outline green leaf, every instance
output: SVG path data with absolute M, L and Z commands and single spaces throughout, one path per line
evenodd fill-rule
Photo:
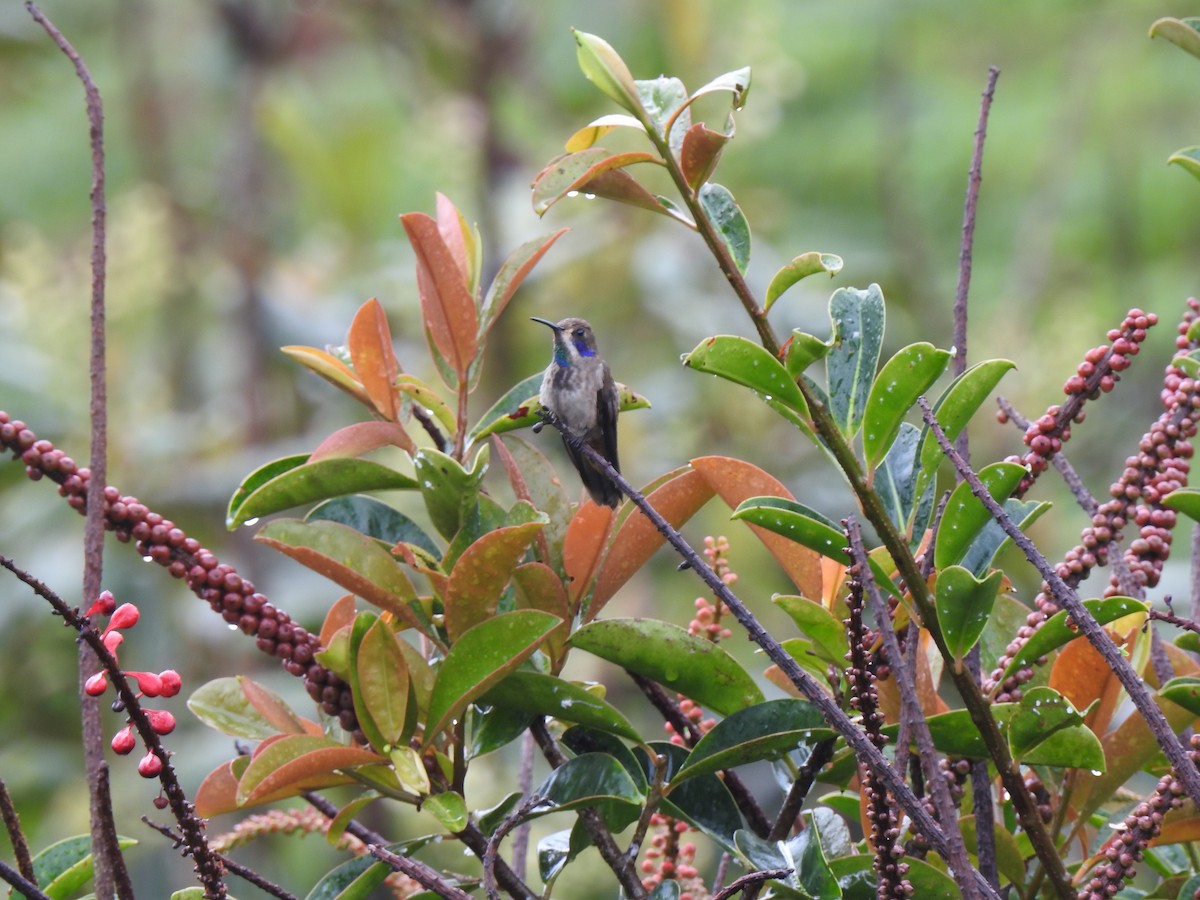
M 682 819 L 716 840 L 727 850 L 734 852 L 734 835 L 744 824 L 736 803 L 724 781 L 716 773 L 685 780 L 663 800 L 663 811 L 672 817 Z M 656 741 L 649 744 L 653 751 L 667 760 L 665 780 L 669 784 L 675 774 L 686 762 L 690 752 L 684 748 L 666 741 Z M 644 752 L 641 757 L 647 784 L 653 778 L 654 766 Z
M 187 707 L 199 719 L 210 727 L 227 735 L 255 740 L 261 740 L 279 733 L 281 729 L 265 717 L 250 701 L 243 687 L 243 678 L 239 676 L 220 678 L 210 681 L 194 691 L 187 701 Z M 280 698 L 260 686 L 259 688 L 277 701 L 282 709 L 287 707 Z
M 956 378 L 933 406 L 933 411 L 951 443 L 956 439 L 971 418 L 1005 374 L 1016 366 L 1010 360 L 994 359 L 981 362 L 969 368 Z M 943 453 L 929 427 L 925 425 L 922 430 L 919 458 L 920 462 L 917 494 L 921 493 L 927 483 L 933 479 Z
M 817 708 L 807 701 L 787 698 L 763 702 L 736 712 L 721 721 L 698 742 L 685 764 L 676 774 L 669 786 L 670 793 L 687 779 L 765 759 L 777 759 L 802 745 L 815 743 L 834 735 Z
M 690 126 L 690 116 L 686 112 L 688 97 L 685 86 L 678 78 L 667 76 L 635 81 L 641 103 L 651 126 L 655 132 L 666 138 L 673 153 L 679 154 L 684 134 Z
M 315 784 L 340 783 L 334 776 L 341 770 L 379 764 L 383 758 L 368 750 L 355 746 L 346 746 L 324 736 L 302 735 L 288 735 L 258 749 L 238 781 L 236 798 L 239 805 L 251 805 L 282 792 L 295 793 Z
M 975 496 L 970 485 L 964 481 L 957 485 L 947 502 L 938 531 L 934 552 L 935 567 L 939 569 L 961 562 L 969 547 L 992 517 L 980 499 Z M 998 462 L 986 466 L 976 474 L 992 498 L 1002 505 L 1027 473 L 1023 466 L 1010 462 Z
M 487 469 L 488 451 L 485 446 L 476 454 L 474 466 L 469 470 L 464 469 L 463 465 L 448 455 L 430 448 L 423 448 L 414 458 L 414 467 L 430 518 L 438 532 L 448 540 L 454 537 L 478 502 L 480 485 Z
M 253 519 L 293 507 L 334 497 L 374 490 L 406 490 L 418 486 L 415 480 L 379 463 L 359 458 L 332 458 L 309 464 L 307 455 L 297 455 L 276 460 L 261 467 L 246 478 L 231 498 L 227 511 L 226 526 L 231 531 Z
M 55 900 L 64 900 L 77 894 L 80 889 L 92 879 L 94 871 L 94 861 L 92 855 L 92 843 L 90 835 L 81 835 L 61 840 L 47 847 L 35 856 L 32 862 L 35 878 L 42 891 Z M 118 836 L 118 846 L 123 850 L 139 843 L 131 838 Z
M 832 343 L 823 341 L 811 334 L 795 329 L 785 346 L 784 366 L 790 378 L 794 381 L 798 380 L 807 368 L 813 363 L 826 357 L 832 349 Z
M 421 803 L 421 809 L 432 814 L 449 833 L 461 832 L 469 824 L 469 813 L 464 798 L 455 791 L 446 791 L 428 797 Z
M 832 349 L 825 358 L 828 392 L 832 414 L 839 427 L 848 438 L 853 437 L 860 428 L 880 355 L 885 327 L 885 313 L 884 298 L 878 285 L 872 284 L 865 290 L 842 288 L 834 292 L 830 300 L 829 310 L 834 332 Z
M 751 237 L 748 222 L 730 191 L 722 185 L 709 181 L 701 187 L 697 196 L 702 209 L 717 231 L 738 270 L 744 274 L 749 262 L 751 250 Z
M 463 634 L 450 649 L 440 666 L 426 718 L 425 741 L 427 745 L 448 726 L 473 700 L 489 690 L 534 653 L 543 638 L 562 621 L 557 617 L 537 610 L 522 610 L 500 615 L 480 623 Z
M 909 422 L 902 422 L 897 435 L 881 464 L 876 469 L 873 476 L 874 488 L 881 498 L 892 522 L 915 543 L 922 537 L 927 521 L 918 511 L 927 504 L 932 508 L 932 489 L 927 490 L 920 503 L 916 502 L 915 492 L 917 480 L 916 455 L 921 431 Z
M 736 839 L 738 851 L 758 870 L 777 869 L 792 869 L 791 874 L 778 881 L 794 891 L 783 895 L 820 900 L 842 897 L 841 888 L 828 863 L 822 848 L 821 831 L 817 814 L 805 812 L 806 827 L 788 841 L 767 842 L 748 831 L 739 832 Z M 823 815 L 837 817 L 826 810 L 822 810 Z
M 1173 153 L 1168 159 L 1168 164 L 1176 164 L 1195 177 L 1200 179 L 1200 146 L 1183 148 Z
M 818 602 L 801 596 L 776 595 L 771 600 L 789 615 L 802 633 L 812 639 L 814 647 L 819 649 L 823 658 L 827 661 L 840 666 L 844 665 L 847 648 L 846 628 L 842 621 Z
M 319 880 L 304 900 L 367 900 L 373 889 L 381 884 L 393 872 L 391 868 L 368 854 L 353 858 L 331 870 Z M 432 835 L 387 845 L 386 849 L 398 855 L 409 856 L 422 847 L 441 837 Z M 454 879 L 443 875 L 452 883 L 456 883 Z
M 468 760 L 485 755 L 514 741 L 526 731 L 534 718 L 533 714 L 526 714 L 513 709 L 491 706 L 484 711 L 472 704 L 467 710 L 467 738 L 466 753 Z
M 400 563 L 376 541 L 348 527 L 332 521 L 303 522 L 295 519 L 280 519 L 267 523 L 254 539 L 276 549 L 375 605 L 396 615 L 409 625 L 420 630 L 424 623 L 409 605 L 417 601 L 415 589 Z
M 665 880 L 656 885 L 652 891 L 647 896 L 647 900 L 679 900 L 681 893 L 681 889 L 679 883 L 673 880 Z
M 416 522 L 396 509 L 372 497 L 361 495 L 354 495 L 325 501 L 312 509 L 305 517 L 304 522 L 327 521 L 337 522 L 391 546 L 400 543 L 412 544 L 426 551 L 435 559 L 439 557 L 441 552 L 436 544 Z
M 846 549 L 847 540 L 843 532 L 818 512 L 796 501 L 784 498 L 764 496 L 748 498 L 735 509 L 730 518 L 754 524 L 781 535 L 844 565 L 849 565 L 850 560 Z M 891 577 L 872 554 L 870 562 L 878 587 L 886 592 L 892 589 Z
M 960 563 L 978 576 L 986 573 L 995 557 L 1011 540 L 997 521 L 989 520 L 971 544 Z M 1020 530 L 1025 531 L 1046 512 L 1050 509 L 1052 504 L 1044 501 L 1024 501 L 1009 499 L 1001 504 L 1007 515 Z M 930 491 L 935 487 L 932 482 L 927 486 Z
M 777 299 L 792 286 L 810 275 L 820 272 L 827 272 L 831 278 L 841 271 L 844 264 L 842 258 L 834 254 L 810 251 L 796 257 L 789 263 L 776 272 L 768 286 L 764 301 L 764 312 L 768 311 Z
M 899 351 L 882 367 L 870 388 L 863 419 L 863 449 L 867 466 L 873 470 L 880 463 L 898 435 L 903 418 L 916 402 L 943 372 L 950 359 L 949 351 L 938 349 L 928 343 L 915 343 Z
M 495 438 L 501 445 L 496 449 L 498 458 L 507 470 L 515 494 L 528 500 L 534 508 L 548 517 L 537 544 L 543 546 L 546 554 L 544 561 L 555 572 L 562 570 L 562 549 L 569 524 L 574 514 L 573 505 L 555 469 L 544 454 L 527 441 L 515 435 L 503 439 Z
M 1151 38 L 1161 37 L 1179 47 L 1194 56 L 1200 58 L 1200 18 L 1177 18 L 1166 17 L 1156 20 L 1152 25 L 1149 32 Z
M 360 720 L 367 718 L 382 737 L 383 743 L 378 749 L 406 743 L 416 724 L 415 711 L 412 707 L 413 698 L 407 666 L 394 634 L 387 622 L 372 616 L 373 620 L 356 646 L 352 635 L 352 655 L 356 672 L 354 696 Z
M 619 711 L 600 696 L 574 683 L 552 676 L 530 671 L 516 671 L 500 682 L 477 701 L 480 705 L 495 705 L 527 716 L 542 715 L 586 726 L 596 730 L 621 736 L 635 742 L 642 740 L 639 733 Z
M 829 860 L 829 869 L 838 880 L 844 900 L 875 900 L 877 893 L 877 876 L 873 869 L 873 855 L 863 853 Z M 913 896 L 926 900 L 960 900 L 962 894 L 956 882 L 942 870 L 929 863 L 913 857 L 904 857 L 909 869 L 906 879 L 915 887 Z
M 1170 679 L 1159 691 L 1159 696 L 1177 704 L 1195 715 L 1200 717 L 1200 677 L 1192 676 L 1181 676 Z M 1195 637 L 1193 632 L 1188 633 Z
M 1068 624 L 1069 615 L 1065 609 L 1051 617 L 1035 632 L 1008 664 L 1004 672 L 1004 679 L 1015 670 L 1030 664 L 1070 641 L 1082 637 L 1078 628 Z M 1105 624 L 1127 615 L 1146 611 L 1148 604 L 1131 598 L 1113 597 L 1083 600 L 1083 604 L 1099 624 Z
M 510 582 L 513 571 L 521 561 L 527 549 L 545 523 L 545 515 L 534 513 L 538 519 L 528 523 L 499 527 L 481 536 L 467 547 L 454 563 L 444 598 L 446 628 L 452 642 L 470 628 L 495 614 L 502 594 Z
M 565 867 L 576 855 L 570 845 L 571 830 L 567 829 L 549 835 L 538 841 L 537 848 L 537 856 L 539 876 L 544 884 L 551 885 Z
M 1181 513 L 1195 521 L 1200 522 L 1200 488 L 1192 486 L 1183 486 L 1172 491 L 1159 501 L 1162 505 Z
M 982 635 L 1005 575 L 999 569 L 983 580 L 976 579 L 969 570 L 956 565 L 944 568 L 938 573 L 935 592 L 935 602 L 938 622 L 950 651 L 954 657 L 954 664 L 961 670 L 962 660 Z
M 600 37 L 571 28 L 577 47 L 577 58 L 580 69 L 588 80 L 593 82 L 604 94 L 640 119 L 645 115 L 641 102 L 640 96 L 628 67 L 614 49 Z
M 765 400 L 777 400 L 807 419 L 808 407 L 794 380 L 780 362 L 759 344 L 739 336 L 717 335 L 703 341 L 683 359 L 684 365 L 725 379 L 750 388 Z
M 1059 692 L 1049 687 L 1041 686 L 1025 691 L 1014 714 L 1008 722 L 1008 741 L 1014 759 L 1026 759 L 1034 748 L 1064 729 L 1084 725 L 1084 714 L 1076 710 L 1069 700 Z
M 698 704 L 725 715 L 762 701 L 762 693 L 752 678 L 731 655 L 717 644 L 691 635 L 685 630 L 669 623 L 650 619 L 611 619 L 594 621 L 575 632 L 569 641 L 572 645 L 651 679 L 694 700 Z
M 550 804 L 533 810 L 527 818 L 533 818 L 553 812 L 594 806 L 611 826 L 623 821 L 627 824 L 635 819 L 645 798 L 644 794 L 623 766 L 611 756 L 601 753 L 585 753 L 567 761 L 564 765 L 558 768 L 535 790 L 535 794 L 544 797 Z

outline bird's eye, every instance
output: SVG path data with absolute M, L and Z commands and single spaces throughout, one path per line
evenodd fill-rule
M 577 338 L 583 339 L 584 335 L 584 331 L 581 327 L 574 330 L 573 335 Z

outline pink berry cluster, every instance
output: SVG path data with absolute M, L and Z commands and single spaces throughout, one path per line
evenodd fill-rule
M 104 515 L 106 527 L 122 542 L 134 541 L 140 555 L 165 567 L 172 576 L 185 580 L 189 587 L 227 621 L 254 638 L 259 649 L 279 659 L 288 672 L 305 679 L 307 692 L 359 742 L 367 742 L 354 714 L 352 694 L 347 684 L 313 659 L 320 649 L 319 640 L 255 590 L 254 585 L 170 521 L 131 496 L 123 496 L 114 486 L 104 487 Z M 59 484 L 59 492 L 76 511 L 85 512 L 90 472 L 48 441 L 37 437 L 25 424 L 0 409 L 0 448 L 8 449 L 25 463 L 27 476 L 35 481 L 45 477 Z
M 730 629 L 722 625 L 722 619 L 731 612 L 728 607 L 718 599 L 713 600 L 702 597 L 696 599 L 694 605 L 697 612 L 687 627 L 692 636 L 704 637 L 715 643 L 730 637 L 732 633 Z M 703 552 L 709 565 L 726 586 L 732 587 L 738 580 L 737 574 L 730 569 L 727 557 L 730 547 L 728 540 L 725 536 L 714 537 L 710 535 L 704 538 L 705 548 Z
M 1121 587 L 1114 572 L 1107 593 L 1111 596 L 1129 590 L 1137 592 L 1157 584 L 1170 549 L 1177 514 L 1161 505 L 1162 498 L 1187 483 L 1193 449 L 1191 439 L 1196 433 L 1196 409 L 1200 407 L 1200 386 L 1175 366 L 1167 366 L 1161 395 L 1164 411 L 1139 442 L 1137 454 L 1126 459 L 1125 469 L 1109 489 L 1109 498 L 1096 509 L 1091 522 L 1081 533 L 1080 544 L 1070 550 L 1055 567 L 1058 575 L 1072 588 L 1083 582 L 1094 568 L 1108 564 L 1110 547 L 1122 540 L 1124 527 L 1131 521 L 1139 528 L 1138 537 L 1131 541 L 1123 557 L 1134 584 Z M 1004 677 L 1003 671 L 1037 629 L 1059 609 L 1044 583 L 1031 612 L 984 685 L 986 691 L 995 691 L 996 702 L 1016 701 L 1022 696 L 1021 686 L 1033 676 L 1032 668 L 1025 666 Z M 1200 313 L 1200 301 L 1192 298 L 1178 328 L 1177 347 L 1181 350 L 1191 349 L 1186 334 Z
M 1048 468 L 1051 459 L 1071 437 L 1071 423 L 1083 422 L 1084 416 L 1083 407 L 1086 402 L 1112 390 L 1124 370 L 1128 368 L 1147 336 L 1147 330 L 1157 324 L 1157 316 L 1135 308 L 1129 311 L 1119 327 L 1108 332 L 1106 336 L 1109 343 L 1089 350 L 1073 375 L 1064 383 L 1064 392 L 1068 398 L 1063 404 L 1052 406 L 1038 419 L 1030 424 L 1023 438 L 1029 450 L 1022 456 L 1008 459 L 1026 467 L 1028 474 L 1023 478 L 1013 495 L 1019 497 L 1024 495 L 1042 472 Z M 1007 416 L 1002 412 L 997 416 L 1001 422 L 1007 421 Z
M 1079 900 L 1109 900 L 1120 892 L 1136 871 L 1136 863 L 1141 861 L 1150 842 L 1160 833 L 1165 815 L 1171 810 L 1182 807 L 1184 800 L 1183 788 L 1172 771 L 1160 779 L 1153 794 L 1134 808 L 1101 850 L 1101 858 L 1090 879 L 1078 895 Z M 1193 735 L 1190 740 L 1190 755 L 1194 762 L 1200 763 L 1200 735 Z
M 709 896 L 695 865 L 696 848 L 694 843 L 682 841 L 682 836 L 690 830 L 690 826 L 685 822 L 655 812 L 650 819 L 654 833 L 640 867 L 644 876 L 642 882 L 647 891 L 653 891 L 665 880 L 675 879 L 680 886 L 679 900 L 702 900 Z
M 88 617 L 95 615 L 108 616 L 109 620 L 101 636 L 106 648 L 115 660 L 124 637 L 122 632 L 137 625 L 140 615 L 138 607 L 130 602 L 117 606 L 112 593 L 104 590 L 86 613 Z M 158 673 L 130 671 L 121 672 L 127 680 L 138 685 L 137 699 L 158 697 L 169 698 L 178 694 L 181 688 L 181 678 L 175 670 L 168 669 Z M 153 731 L 160 736 L 170 734 L 176 727 L 175 717 L 168 711 L 142 707 Z M 118 755 L 128 755 L 138 746 L 131 718 L 112 738 L 111 747 Z M 145 755 L 139 760 L 138 771 L 144 778 L 155 778 L 162 772 L 163 762 L 155 749 L 147 746 Z M 97 697 L 105 693 L 109 686 L 108 672 L 101 671 L 86 679 L 84 690 L 88 696 Z

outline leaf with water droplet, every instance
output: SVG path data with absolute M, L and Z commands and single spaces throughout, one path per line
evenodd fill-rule
M 955 666 L 961 669 L 962 660 L 979 639 L 984 630 L 1004 577 L 1003 572 L 997 570 L 983 580 L 976 579 L 969 570 L 958 566 L 950 566 L 938 572 L 935 593 L 937 620 L 948 648 L 953 655 Z

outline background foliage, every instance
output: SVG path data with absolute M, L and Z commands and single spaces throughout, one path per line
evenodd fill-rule
M 567 25 L 604 33 L 641 78 L 669 71 L 695 86 L 715 71 L 752 64 L 755 92 L 721 170 L 757 230 L 750 278 L 758 287 L 800 247 L 840 253 L 847 266 L 831 286 L 883 283 L 891 311 L 887 353 L 917 338 L 948 345 L 963 188 L 979 95 L 988 63 L 1004 70 L 990 124 L 973 282 L 971 356 L 1008 355 L 1021 370 L 1004 387 L 1022 409 L 1051 403 L 1065 374 L 1057 363 L 1091 345 L 1130 304 L 1174 316 L 1196 285 L 1192 251 L 1200 234 L 1191 179 L 1164 164 L 1168 153 L 1195 140 L 1194 63 L 1145 37 L 1150 20 L 1190 12 L 1185 4 L 1015 2 L 1001 5 L 762 2 L 747 10 L 715 3 L 520 4 L 515 2 L 209 3 L 159 5 L 141 1 L 46 8 L 86 57 L 106 100 L 109 133 L 112 482 L 170 514 L 312 626 L 332 596 L 328 585 L 223 529 L 224 503 L 239 478 L 265 460 L 306 449 L 355 414 L 349 403 L 278 354 L 280 344 L 340 344 L 352 312 L 372 294 L 387 308 L 404 367 L 427 376 L 412 258 L 395 214 L 432 207 L 435 188 L 449 194 L 484 233 L 489 272 L 519 242 L 565 224 L 575 226 L 524 287 L 492 341 L 477 409 L 546 362 L 545 329 L 525 326 L 524 315 L 589 317 L 617 377 L 651 398 L 655 408 L 622 419 L 624 467 L 636 484 L 699 453 L 730 453 L 767 466 L 811 506 L 840 508 L 835 479 L 804 477 L 823 463 L 757 407 L 718 404 L 710 380 L 686 377 L 676 360 L 705 335 L 747 328 L 692 234 L 611 204 L 561 203 L 539 223 L 528 207 L 528 182 L 565 136 L 608 106 L 577 73 Z M 0 11 L 0 135 L 0 222 L 0 403 L 81 459 L 86 455 L 87 150 L 78 83 L 17 4 Z M 61 687 L 73 649 L 10 584 L 0 612 L 3 683 L 24 686 L 0 702 L 0 769 L 16 795 L 44 800 L 21 805 L 35 845 L 85 826 L 80 794 L 57 776 L 76 767 L 75 702 Z M 131 554 L 110 553 L 105 584 L 148 612 L 128 651 L 179 669 L 189 685 L 218 673 L 258 669 L 302 705 L 300 690 L 161 573 L 140 570 Z M 80 518 L 9 465 L 0 474 L 21 512 L 0 519 L 0 541 L 69 598 L 78 578 L 77 542 L 44 538 L 83 529 Z M 685 622 L 695 590 L 665 570 L 627 588 L 619 603 Z M 1081 432 L 1142 426 L 1159 368 L 1145 365 Z M 813 279 L 788 298 L 788 323 L 820 332 L 830 285 Z M 782 588 L 748 539 L 734 546 L 747 597 Z M 197 779 L 228 747 L 200 728 L 179 763 Z M 1018 447 L 1018 433 L 983 427 L 972 438 L 993 459 Z M 1122 458 L 1073 457 L 1096 490 L 1109 482 Z M 116 771 L 131 809 L 144 809 L 148 787 L 131 771 Z M 1073 542 L 1074 527 L 1040 537 L 1048 557 Z M 1169 328 L 1159 328 L 1146 350 L 1158 359 L 1169 353 Z M 160 873 L 136 873 L 149 897 Z M 1112 444 L 1082 441 L 1096 455 Z

